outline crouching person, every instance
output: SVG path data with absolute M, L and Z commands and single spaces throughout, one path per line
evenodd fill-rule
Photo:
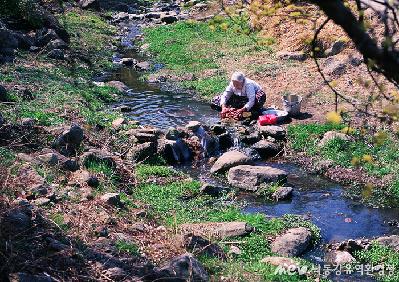
M 266 95 L 261 88 L 259 84 L 245 76 L 242 72 L 234 72 L 231 78 L 231 81 L 222 95 L 214 97 L 212 101 L 212 106 L 221 111 L 221 118 L 225 118 L 242 119 L 244 112 L 251 112 L 253 118 L 257 118 L 259 115 L 266 101 Z

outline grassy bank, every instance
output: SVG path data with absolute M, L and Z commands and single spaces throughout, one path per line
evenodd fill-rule
M 229 255 L 228 260 L 224 262 L 214 258 L 204 257 L 199 258 L 216 281 L 220 280 L 222 276 L 227 277 L 233 281 L 313 281 L 313 279 L 297 275 L 281 275 L 275 274 L 275 267 L 260 262 L 261 259 L 272 254 L 270 247 L 269 238 L 281 233 L 288 228 L 303 226 L 308 228 L 312 231 L 314 242 L 320 238 L 319 229 L 311 223 L 293 215 L 286 215 L 282 218 L 268 219 L 262 214 L 245 214 L 240 211 L 240 207 L 235 201 L 235 193 L 227 194 L 219 198 L 214 198 L 199 193 L 200 183 L 170 169 L 165 167 L 146 165 L 137 167 L 136 174 L 142 179 L 141 184 L 133 191 L 132 198 L 150 206 L 151 216 L 160 223 L 173 230 L 178 230 L 181 224 L 190 223 L 237 221 L 244 221 L 255 227 L 255 231 L 243 238 L 230 238 L 226 241 L 217 241 L 228 253 L 230 242 L 238 242 L 237 245 L 242 253 L 238 255 Z M 147 183 L 144 179 L 148 179 L 152 176 L 157 176 L 160 184 Z M 298 259 L 300 265 L 311 265 L 305 261 Z
M 80 120 L 90 125 L 108 126 L 116 116 L 114 113 L 108 113 L 105 109 L 104 105 L 117 99 L 120 93 L 112 87 L 99 87 L 92 84 L 90 80 L 94 73 L 100 69 L 111 68 L 110 58 L 112 53 L 110 48 L 115 30 L 96 14 L 90 12 L 76 11 L 71 11 L 60 17 L 63 24 L 71 35 L 70 52 L 70 58 L 67 62 L 50 59 L 43 53 L 36 54 L 20 51 L 15 63 L 2 66 L 0 74 L 0 83 L 11 88 L 9 92 L 10 103 L 0 103 L 0 111 L 10 122 L 18 122 L 22 118 L 33 118 L 38 125 L 51 126 L 56 126 Z M 31 98 L 24 97 L 19 89 L 27 89 L 32 93 Z M 85 63 L 80 59 L 85 57 Z
M 144 30 L 145 42 L 149 44 L 148 51 L 155 56 L 154 60 L 165 65 L 165 69 L 157 73 L 157 75 L 167 75 L 178 81 L 185 88 L 193 89 L 203 97 L 208 98 L 224 90 L 227 85 L 230 72 L 237 68 L 250 73 L 266 67 L 262 64 L 250 63 L 252 64 L 243 63 L 248 55 L 263 57 L 269 57 L 272 52 L 272 48 L 273 40 L 266 41 L 254 35 L 248 36 L 242 33 L 235 31 L 235 27 L 234 23 L 223 18 L 217 17 L 208 23 L 192 21 L 190 20 L 171 25 L 148 28 Z
M 292 125 L 288 126 L 288 131 L 289 145 L 294 154 L 301 153 L 312 159 L 313 166 L 328 173 L 328 169 L 333 168 L 343 168 L 344 175 L 348 179 L 340 179 L 353 187 L 349 194 L 367 203 L 382 206 L 386 205 L 391 206 L 399 206 L 399 177 L 398 173 L 399 143 L 396 136 L 388 132 L 380 131 L 373 135 L 368 132 L 363 132 L 359 130 L 350 129 L 350 133 L 344 125 L 324 124 L 306 124 L 304 125 Z M 332 130 L 347 133 L 348 140 L 336 138 L 328 142 L 320 147 L 319 143 L 325 133 Z

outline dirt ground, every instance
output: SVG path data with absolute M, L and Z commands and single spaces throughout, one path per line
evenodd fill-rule
M 306 11 L 307 17 L 299 20 L 288 16 L 293 8 L 282 9 L 277 16 L 263 17 L 260 21 L 254 20 L 253 14 L 251 17 L 253 24 L 262 27 L 259 33 L 262 37 L 275 39 L 275 43 L 271 46 L 274 52 L 270 57 L 260 57 L 256 54 L 245 54 L 238 60 L 232 60 L 225 58 L 220 63 L 228 74 L 236 70 L 243 70 L 247 76 L 259 83 L 268 95 L 266 106 L 275 105 L 282 109 L 282 96 L 288 93 L 299 95 L 303 97 L 302 112 L 307 114 L 302 115 L 300 119 L 292 122 L 308 123 L 313 122 L 324 122 L 326 113 L 335 110 L 335 95 L 323 79 L 313 58 L 309 56 L 303 61 L 283 59 L 279 57 L 279 52 L 296 52 L 310 54 L 310 44 L 315 30 L 326 18 L 319 9 L 313 5 L 307 4 L 300 4 L 302 9 Z M 365 109 L 366 102 L 371 95 L 377 96 L 379 91 L 372 81 L 362 57 L 344 31 L 338 26 L 331 22 L 325 26 L 319 36 L 318 45 L 323 52 L 337 42 L 342 42 L 345 48 L 336 55 L 318 58 L 321 69 L 330 83 L 340 94 L 355 102 L 358 109 Z M 203 19 L 215 14 L 224 13 L 218 1 L 210 3 L 207 9 L 193 16 L 198 19 Z M 369 9 L 364 12 L 372 27 L 369 31 L 378 38 L 382 28 L 378 26 L 377 15 Z M 382 77 L 375 73 L 375 78 L 388 94 L 394 87 Z M 338 110 L 353 111 L 355 107 L 339 97 L 338 102 Z M 384 103 L 378 102 L 369 107 L 369 111 L 380 110 Z

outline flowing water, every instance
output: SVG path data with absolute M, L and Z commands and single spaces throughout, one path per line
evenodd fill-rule
M 344 197 L 343 193 L 345 188 L 318 176 L 308 174 L 297 166 L 290 164 L 268 163 L 289 172 L 288 185 L 295 187 L 292 200 L 275 203 L 264 201 L 244 193 L 241 198 L 248 203 L 243 211 L 247 213 L 263 213 L 270 217 L 277 217 L 287 214 L 305 215 L 321 229 L 322 244 L 348 239 L 365 238 L 394 234 L 399 234 L 397 223 L 399 216 L 399 209 L 372 209 Z M 112 79 L 121 81 L 131 88 L 127 96 L 114 106 L 127 105 L 132 109 L 126 115 L 145 125 L 153 125 L 163 129 L 185 124 L 191 120 L 198 120 L 205 124 L 210 124 L 218 121 L 218 113 L 211 109 L 208 104 L 197 100 L 188 94 L 178 94 L 161 90 L 159 86 L 142 82 L 139 78 L 140 74 L 131 68 L 122 67 L 114 73 Z M 222 180 L 216 179 L 209 174 L 209 165 L 204 161 L 194 168 L 190 164 L 178 168 L 201 180 L 220 185 L 226 185 Z M 315 247 L 303 256 L 318 264 L 323 264 L 323 251 L 321 247 Z M 369 281 L 364 277 L 356 278 L 351 275 L 349 279 L 342 276 L 333 278 L 334 281 Z M 204 132 L 198 132 L 204 148 L 209 141 Z M 129 56 L 141 60 L 136 54 L 130 52 Z M 237 147 L 239 142 L 235 140 Z M 266 163 L 258 163 L 259 166 Z

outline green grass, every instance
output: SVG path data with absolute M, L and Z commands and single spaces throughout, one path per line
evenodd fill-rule
M 94 159 L 90 160 L 89 158 L 85 164 L 85 166 L 89 172 L 93 173 L 99 176 L 100 184 L 96 189 L 96 192 L 118 192 L 118 188 L 120 180 L 120 176 L 116 173 L 115 168 L 108 163 L 109 162 Z
M 16 158 L 14 153 L 10 150 L 6 148 L 2 147 L 0 147 L 0 165 L 5 166 L 3 167 L 7 167 L 11 166 L 14 163 L 15 159 Z
M 164 166 L 154 165 L 143 164 L 137 166 L 135 171 L 137 176 L 139 180 L 145 180 L 149 176 L 168 177 L 174 176 L 178 173 L 172 168 Z
M 138 246 L 135 244 L 134 243 L 123 240 L 117 240 L 115 243 L 115 247 L 117 248 L 118 252 L 122 253 L 126 253 L 133 256 L 139 256 L 140 254 Z
M 70 117 L 83 118 L 88 124 L 110 127 L 113 120 L 120 115 L 105 110 L 105 104 L 115 101 L 120 93 L 112 87 L 99 87 L 91 84 L 91 78 L 98 69 L 108 69 L 112 67 L 111 59 L 112 53 L 110 46 L 113 41 L 114 28 L 109 25 L 105 20 L 93 13 L 86 11 L 80 12 L 70 12 L 59 18 L 68 30 L 71 36 L 70 49 L 73 57 L 75 53 L 86 54 L 93 64 L 88 65 L 77 59 L 70 63 L 49 59 L 46 54 L 36 55 L 24 52 L 19 53 L 20 57 L 16 64 L 6 65 L 0 70 L 0 81 L 4 84 L 16 82 L 21 86 L 31 90 L 35 99 L 31 101 L 23 100 L 16 91 L 11 90 L 10 94 L 15 103 L 11 105 L 0 104 L 0 110 L 10 122 L 16 122 L 21 118 L 34 118 L 38 125 L 51 126 L 69 123 Z
M 381 265 L 385 265 L 385 270 L 383 273 L 377 274 L 377 278 L 379 281 L 390 282 L 394 282 L 399 281 L 399 271 L 398 273 L 399 265 L 399 253 L 387 247 L 382 246 L 377 243 L 373 243 L 369 249 L 361 251 L 355 252 L 354 256 L 360 263 L 369 264 L 374 266 Z M 386 268 L 389 267 L 389 269 Z
M 287 215 L 281 218 L 268 219 L 262 214 L 246 214 L 242 213 L 238 204 L 233 201 L 232 195 L 227 195 L 223 198 L 217 199 L 199 194 L 200 182 L 188 180 L 178 180 L 164 185 L 148 184 L 140 184 L 133 192 L 132 197 L 138 201 L 150 205 L 153 217 L 162 224 L 175 229 L 181 224 L 188 223 L 237 221 L 245 221 L 254 227 L 255 231 L 244 238 L 228 238 L 233 241 L 244 241 L 239 247 L 243 253 L 225 263 L 208 258 L 200 258 L 206 267 L 216 277 L 228 273 L 236 277 L 242 275 L 238 271 L 230 268 L 235 265 L 240 265 L 251 278 L 246 277 L 243 281 L 253 281 L 252 278 L 259 277 L 261 282 L 263 278 L 273 277 L 274 268 L 259 262 L 264 256 L 272 255 L 267 237 L 279 234 L 289 228 L 303 226 L 310 229 L 315 243 L 320 237 L 320 230 L 310 222 L 304 220 L 299 216 Z M 146 166 L 139 168 L 145 176 L 159 175 L 168 176 L 169 172 L 167 167 L 162 168 L 158 166 L 152 168 Z M 305 281 L 303 277 L 286 275 L 275 281 Z M 220 246 L 225 246 L 223 240 Z
M 256 35 L 248 36 L 241 33 L 234 32 L 233 23 L 222 18 L 216 23 L 205 23 L 190 21 L 181 22 L 171 25 L 148 28 L 144 30 L 145 37 L 145 41 L 149 43 L 149 52 L 156 55 L 156 60 L 164 64 L 167 69 L 177 75 L 190 73 L 195 75 L 198 79 L 191 81 L 183 81 L 182 86 L 193 89 L 201 95 L 205 97 L 209 97 L 224 90 L 228 81 L 228 75 L 223 73 L 223 69 L 224 61 L 238 59 L 247 54 L 251 54 L 268 55 L 271 51 L 270 46 L 262 46 L 258 45 Z M 220 69 L 222 74 L 210 77 L 202 75 L 208 70 L 213 70 Z M 210 25 L 216 25 L 226 24 L 231 27 L 224 30 L 218 27 L 212 32 Z

